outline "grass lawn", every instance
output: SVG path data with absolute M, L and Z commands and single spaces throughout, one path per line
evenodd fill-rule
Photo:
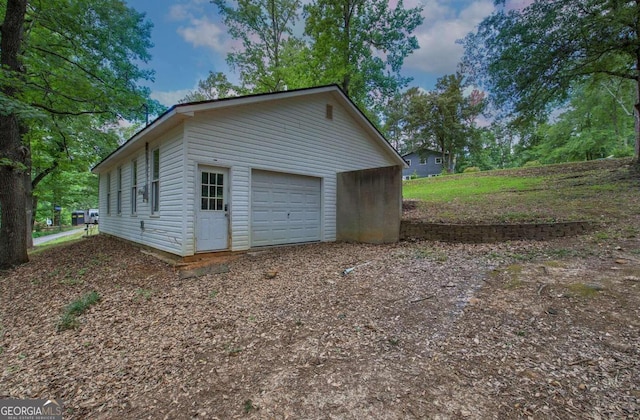
M 85 229 L 81 229 L 76 232 L 67 236 L 51 240 L 41 245 L 39 245 L 30 250 L 29 255 L 36 255 L 46 250 L 56 247 L 61 244 L 67 244 L 75 242 L 80 241 L 86 233 Z
M 527 177 L 489 176 L 476 176 L 476 174 L 460 174 L 460 175 L 426 178 L 408 181 L 403 185 L 403 194 L 405 198 L 437 203 L 442 202 L 450 202 L 457 199 L 470 202 L 489 197 L 494 194 L 520 192 L 538 188 L 544 183 L 544 177 Z
M 77 228 L 74 226 L 65 226 L 61 228 L 61 229 L 57 227 L 39 231 L 35 231 L 31 233 L 33 238 L 37 238 L 51 235 L 75 229 Z
M 511 223 L 589 220 L 599 222 L 632 215 L 634 211 L 635 194 L 634 177 L 629 174 L 628 160 L 611 160 L 547 166 L 539 168 L 504 170 L 446 176 L 406 181 L 403 185 L 403 199 L 417 201 L 415 210 L 405 213 L 405 218 L 444 223 Z

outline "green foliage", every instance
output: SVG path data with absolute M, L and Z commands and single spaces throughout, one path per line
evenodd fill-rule
M 273 92 L 295 87 L 295 79 L 289 77 L 286 70 L 294 59 L 304 47 L 303 43 L 292 36 L 293 27 L 299 18 L 298 13 L 301 4 L 300 0 L 240 0 L 236 2 L 236 8 L 230 6 L 226 0 L 211 0 L 217 6 L 231 37 L 242 41 L 243 49 L 228 54 L 227 61 L 231 67 L 239 72 L 242 83 L 242 89 L 255 93 L 264 92 Z
M 463 173 L 473 173 L 480 172 L 481 170 L 479 167 L 471 166 L 464 169 Z
M 600 74 L 630 82 L 631 95 L 638 85 L 637 69 L 640 65 L 637 52 L 640 47 L 640 35 L 637 28 L 638 8 L 636 2 L 591 0 L 535 0 L 523 9 L 507 9 L 504 0 L 498 0 L 500 8 L 481 23 L 476 33 L 468 35 L 465 41 L 465 68 L 474 72 L 475 80 L 490 92 L 496 108 L 509 115 L 517 125 L 534 127 L 536 123 L 543 122 L 557 108 L 566 106 L 566 102 L 586 80 L 601 81 Z M 587 127 L 583 130 L 569 131 L 584 115 L 587 107 L 585 103 L 584 110 L 577 110 L 575 122 L 560 125 L 552 136 L 559 140 L 565 137 L 562 148 L 550 147 L 559 157 L 568 155 L 596 156 L 602 154 L 603 143 L 609 135 Z M 594 119 L 587 117 L 585 124 Z M 640 141 L 640 136 L 636 135 L 636 142 Z M 609 89 L 601 86 L 600 91 Z
M 251 399 L 246 399 L 243 405 L 244 412 L 248 414 L 249 413 L 254 410 L 255 410 L 255 407 Z
M 76 328 L 80 324 L 76 317 L 81 315 L 91 306 L 100 301 L 101 297 L 95 290 L 84 295 L 80 298 L 70 303 L 65 309 L 57 327 L 59 331 Z
M 634 133 L 633 102 L 633 83 L 627 80 L 613 79 L 609 77 L 593 77 L 588 82 L 578 85 L 572 91 L 567 110 L 560 114 L 553 123 L 538 125 L 538 131 L 540 140 L 531 150 L 531 156 L 545 163 L 588 160 L 619 155 L 620 157 L 631 156 Z
M 0 158 L 0 166 L 4 166 L 20 171 L 24 171 L 28 169 L 26 165 L 25 166 L 22 162 L 18 162 L 5 157 L 1 157 L 3 158 Z
M 140 288 L 136 290 L 136 297 L 139 298 L 147 300 L 150 300 L 153 293 L 153 291 L 149 289 Z
M 304 6 L 305 22 L 305 33 L 310 39 L 310 69 L 314 77 L 313 84 L 339 84 L 362 110 L 379 110 L 386 99 L 391 98 L 408 83 L 409 79 L 401 76 L 400 71 L 405 58 L 418 48 L 417 38 L 411 34 L 422 22 L 421 7 L 405 9 L 402 0 L 398 2 L 396 8 L 391 8 L 387 0 L 316 0 Z
M 20 65 L 13 67 L 13 73 L 4 68 L 0 75 L 0 97 L 5 115 L 18 117 L 22 130 L 22 145 L 13 145 L 8 131 L 2 133 L 0 144 L 18 148 L 31 157 L 26 169 L 32 173 L 32 186 L 38 196 L 40 183 L 53 173 L 86 173 L 90 167 L 113 150 L 118 143 L 116 125 L 121 118 L 135 121 L 144 119 L 145 109 L 157 114 L 162 108 L 157 102 L 148 100 L 149 89 L 140 83 L 152 78 L 153 72 L 140 67 L 149 60 L 151 25 L 141 14 L 130 8 L 121 0 L 51 0 L 45 2 L 29 3 L 25 11 L 9 8 L 10 2 L 1 2 L 0 11 L 3 21 L 24 22 L 27 28 L 20 40 Z M 9 235 L 0 235 L 0 249 L 7 249 L 22 243 L 21 234 L 12 236 L 14 243 L 8 245 Z M 3 228 L 27 232 L 12 219 L 2 221 Z M 20 202 L 20 208 L 14 209 L 13 215 L 24 211 L 24 205 Z M 6 30 L 17 31 L 17 26 L 2 25 Z M 11 51 L 2 50 L 3 64 Z M 7 196 L 25 193 L 12 190 L 7 192 Z M 68 185 L 82 185 L 83 178 Z M 0 261 L 0 265 L 13 263 L 10 261 Z M 13 16 L 5 16 L 10 9 Z M 30 188 L 26 197 L 32 197 Z
M 443 163 L 443 168 L 451 168 L 454 156 L 463 154 L 465 149 L 468 149 L 475 139 L 480 138 L 481 132 L 476 125 L 476 119 L 483 111 L 485 103 L 484 95 L 474 89 L 468 96 L 463 93 L 467 86 L 464 76 L 460 73 L 444 76 L 438 80 L 435 90 L 430 92 L 425 92 L 415 88 L 410 89 L 405 93 L 406 113 L 406 126 L 409 137 L 407 144 L 409 150 L 435 149 L 447 153 L 448 161 Z
M 522 167 L 526 168 L 533 167 L 538 167 L 543 165 L 537 160 L 532 160 L 523 164 Z
M 575 283 L 568 285 L 570 292 L 581 297 L 588 298 L 592 298 L 596 296 L 599 291 L 603 290 L 602 286 L 594 284 Z
M 241 88 L 233 85 L 227 78 L 225 74 L 220 72 L 216 73 L 210 72 L 207 78 L 198 82 L 198 87 L 196 90 L 192 91 L 178 102 L 182 103 L 221 99 L 228 97 L 233 96 L 242 92 Z

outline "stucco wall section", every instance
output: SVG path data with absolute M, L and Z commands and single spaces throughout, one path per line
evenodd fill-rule
M 337 173 L 337 211 L 336 224 L 338 241 L 374 243 L 384 243 L 397 242 L 399 238 L 401 211 L 402 170 L 399 166 L 388 167 Z

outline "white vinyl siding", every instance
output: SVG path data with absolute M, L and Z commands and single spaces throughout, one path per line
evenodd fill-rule
M 137 209 L 137 217 L 100 217 L 100 228 L 102 232 L 147 245 L 178 255 L 183 255 L 183 226 L 185 222 L 186 215 L 182 204 L 184 200 L 183 193 L 184 188 L 183 169 L 182 125 L 169 131 L 149 145 L 149 168 L 145 167 L 145 149 L 137 149 L 135 153 L 138 169 L 138 185 L 140 189 L 148 185 L 149 197 L 146 201 L 139 199 Z M 159 166 L 160 170 L 159 177 L 161 184 L 159 199 L 161 213 L 151 215 L 151 206 L 152 150 L 159 148 L 160 161 Z M 130 212 L 131 190 L 123 189 L 123 203 L 128 206 L 123 208 L 124 213 Z M 131 171 L 123 171 L 123 185 L 131 185 Z M 130 161 L 131 155 L 123 158 L 124 162 Z M 144 231 L 140 226 L 144 221 Z M 101 185 L 101 189 L 106 186 Z
M 322 208 L 321 241 L 334 241 L 336 237 L 336 173 L 340 172 L 397 165 L 390 153 L 366 134 L 342 105 L 329 94 L 323 94 L 222 109 L 199 114 L 185 122 L 185 139 L 187 143 L 186 174 L 186 196 L 195 198 L 195 180 L 197 164 L 204 164 L 230 168 L 231 186 L 231 250 L 243 250 L 251 247 L 250 228 L 251 224 L 250 191 L 252 169 L 272 171 L 317 177 L 322 179 Z M 333 120 L 326 119 L 326 104 L 333 105 Z M 193 199 L 185 201 L 188 214 L 194 214 Z M 187 227 L 187 238 L 193 237 L 193 223 Z M 192 247 L 186 255 L 194 252 Z

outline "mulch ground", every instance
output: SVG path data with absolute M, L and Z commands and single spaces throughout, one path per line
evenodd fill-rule
M 65 419 L 228 418 L 640 418 L 640 247 L 636 236 L 606 240 L 596 234 L 572 239 L 480 245 L 409 242 L 382 246 L 334 243 L 278 248 L 247 254 L 227 264 L 228 272 L 181 279 L 180 271 L 126 243 L 102 235 L 36 254 L 30 263 L 0 274 L 0 398 L 61 398 L 65 404 Z M 64 307 L 91 291 L 97 291 L 102 299 L 79 316 L 77 329 L 58 330 Z

